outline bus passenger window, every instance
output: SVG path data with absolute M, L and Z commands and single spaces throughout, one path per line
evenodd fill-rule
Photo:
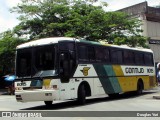
M 135 63 L 138 65 L 144 65 L 144 61 L 143 54 L 139 52 L 136 52 L 135 55 Z
M 111 62 L 117 64 L 122 64 L 123 61 L 122 56 L 122 51 L 118 50 L 111 50 Z
M 105 60 L 105 56 L 104 58 L 105 54 L 105 51 L 101 48 L 96 48 L 95 51 L 96 61 L 99 62 L 104 62 Z
M 95 61 L 95 54 L 94 47 L 88 47 L 88 53 L 89 61 L 92 61 L 90 62 Z
M 108 63 L 110 62 L 110 53 L 109 49 L 104 49 L 104 61 Z
M 122 51 L 117 51 L 118 63 L 121 64 L 123 63 L 123 56 L 122 58 L 123 54 L 122 56 Z
M 115 50 L 111 50 L 111 62 L 113 63 L 117 63 L 118 59 L 117 61 L 118 58 L 117 55 L 117 51 Z
M 81 61 L 87 61 L 88 59 L 87 51 L 87 47 L 86 46 L 82 46 L 82 45 L 78 47 L 78 57 L 80 58 L 77 58 Z
M 153 58 L 152 54 L 146 53 L 144 55 L 145 66 L 146 65 L 152 66 L 153 64 Z
M 135 59 L 135 56 L 133 52 L 131 51 L 124 51 L 124 60 L 125 64 L 134 64 L 135 62 L 134 57 Z

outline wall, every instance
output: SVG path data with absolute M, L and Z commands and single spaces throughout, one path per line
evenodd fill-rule
M 160 23 L 158 22 L 149 21 L 145 20 L 142 20 L 142 24 L 143 34 L 141 34 L 147 37 L 150 37 L 151 40 L 157 40 L 155 41 L 160 40 Z M 153 43 L 153 42 L 149 44 L 149 47 L 153 50 L 155 58 L 155 62 L 160 62 L 160 42 L 157 42 Z

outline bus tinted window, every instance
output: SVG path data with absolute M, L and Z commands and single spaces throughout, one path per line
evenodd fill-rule
M 134 64 L 135 62 L 134 57 L 134 53 L 131 51 L 125 50 L 124 53 L 124 63 L 127 64 Z
M 91 62 L 95 60 L 95 56 L 94 47 L 88 47 L 88 57 L 90 62 L 91 60 Z
M 83 45 L 80 45 L 78 48 L 78 52 L 79 60 L 83 61 L 87 61 L 88 59 L 87 51 L 87 47 Z
M 122 51 L 118 50 L 111 50 L 111 62 L 117 64 L 118 64 L 122 63 L 123 59 L 122 58 Z
M 54 64 L 55 60 L 55 57 L 54 59 L 55 55 L 55 50 L 54 46 L 45 46 L 41 47 L 37 47 L 33 48 L 35 49 L 34 57 L 35 55 L 35 59 L 36 63 L 35 61 L 35 66 L 38 71 L 43 70 L 50 70 L 54 69 L 55 63 Z
M 137 52 L 135 52 L 135 63 L 138 65 L 144 65 L 143 53 Z
M 16 67 L 17 67 L 17 68 L 16 72 L 17 76 L 23 76 L 21 77 L 26 76 L 30 76 L 31 74 L 31 58 L 32 54 L 30 49 L 24 49 L 22 50 L 17 50 L 17 63 L 18 63 Z
M 109 63 L 110 61 L 110 53 L 109 49 L 104 49 L 104 58 L 105 62 Z
M 91 60 L 91 62 L 95 60 L 95 54 L 94 47 L 90 47 L 89 45 L 88 50 L 88 57 L 90 62 Z
M 59 42 L 60 51 L 61 50 L 69 50 L 73 51 L 75 48 L 74 43 L 72 42 Z
M 96 59 L 97 62 L 101 62 L 105 61 L 105 55 L 106 57 L 105 52 L 106 51 L 102 48 L 99 48 L 99 47 L 95 49 Z
M 144 57 L 145 65 L 153 65 L 153 58 L 152 54 L 146 53 L 145 52 Z

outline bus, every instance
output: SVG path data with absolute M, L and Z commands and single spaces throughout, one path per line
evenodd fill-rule
M 52 102 L 55 101 L 76 100 L 80 104 L 85 104 L 87 97 L 98 97 L 102 95 L 107 95 L 112 97 L 116 95 L 132 91 L 134 91 L 138 94 L 140 94 L 145 90 L 151 89 L 157 85 L 155 73 L 155 66 L 153 53 L 150 49 L 134 48 L 129 47 L 125 46 L 120 46 L 102 43 L 103 42 L 95 42 L 78 39 L 67 37 L 54 37 L 52 38 L 45 38 L 33 41 L 28 42 L 21 45 L 17 46 L 16 51 L 16 69 L 15 92 L 16 100 L 19 102 L 44 101 L 45 105 L 52 105 Z

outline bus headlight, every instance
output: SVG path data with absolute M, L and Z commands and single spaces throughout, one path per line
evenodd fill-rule
M 21 87 L 15 87 L 15 90 L 23 90 L 23 88 Z

